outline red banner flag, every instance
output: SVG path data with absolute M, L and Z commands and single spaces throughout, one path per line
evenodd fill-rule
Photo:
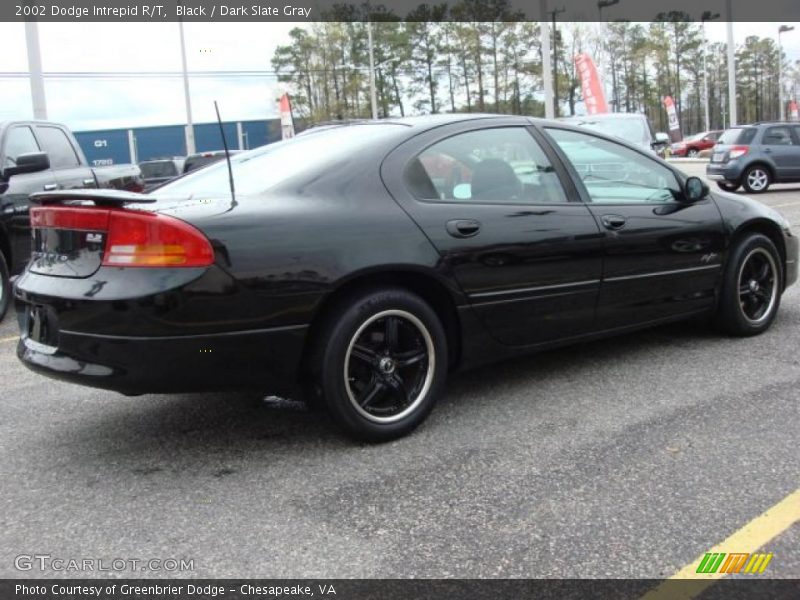
M 670 138 L 672 142 L 679 142 L 682 138 L 678 117 L 674 101 L 671 96 L 665 96 L 663 101 L 668 117 L 668 125 Z
M 581 80 L 582 94 L 587 114 L 591 115 L 599 113 L 608 113 L 608 108 L 603 90 L 596 67 L 591 57 L 587 53 L 582 53 L 575 56 L 574 60 Z
M 279 104 L 280 115 L 282 135 L 282 139 L 286 139 L 294 137 L 295 133 L 294 129 L 291 105 L 289 95 L 285 93 L 280 97 Z
M 790 116 L 791 120 L 795 121 L 799 121 L 798 109 L 798 105 L 796 100 L 791 100 L 789 107 Z

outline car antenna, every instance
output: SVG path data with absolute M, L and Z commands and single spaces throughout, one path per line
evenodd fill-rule
M 221 135 L 227 164 L 229 175 L 229 181 L 232 200 L 232 205 L 236 205 L 234 180 L 230 156 L 223 125 L 221 119 L 217 101 L 215 99 L 214 103 L 217 119 Z

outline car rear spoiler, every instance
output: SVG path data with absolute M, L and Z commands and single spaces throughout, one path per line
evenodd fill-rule
M 30 202 L 41 205 L 56 204 L 68 201 L 92 201 L 96 206 L 118 207 L 131 203 L 156 203 L 157 197 L 119 190 L 97 189 L 77 189 L 73 190 L 64 190 L 37 192 L 30 195 Z

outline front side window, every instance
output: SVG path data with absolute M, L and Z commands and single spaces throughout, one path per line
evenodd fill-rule
M 37 133 L 46 152 L 48 153 L 52 168 L 67 168 L 79 166 L 80 163 L 73 147 L 66 135 L 61 129 L 55 127 L 39 126 L 37 129 Z
M 667 167 L 633 150 L 619 144 L 584 133 L 552 128 L 546 130 L 569 160 L 586 188 L 592 202 L 613 204 L 650 202 L 657 203 L 671 202 L 680 200 L 683 194 L 680 184 L 672 171 Z
M 3 167 L 14 167 L 17 163 L 17 157 L 23 154 L 34 153 L 41 151 L 30 128 L 26 126 L 18 126 L 10 129 L 7 136 L 4 161 Z
M 422 200 L 479 203 L 519 204 L 562 203 L 568 200 L 556 173 L 540 146 L 523 126 L 485 129 L 458 134 L 430 146 L 409 163 L 405 173 L 406 183 L 414 196 Z

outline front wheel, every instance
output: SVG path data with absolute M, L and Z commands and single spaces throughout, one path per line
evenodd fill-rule
M 11 298 L 11 289 L 9 269 L 4 256 L 2 252 L 0 252 L 0 320 L 1 322 L 10 304 Z
M 750 193 L 761 193 L 766 191 L 769 187 L 771 183 L 771 177 L 768 169 L 760 165 L 756 165 L 748 168 L 743 177 L 743 184 L 746 191 Z
M 399 288 L 385 288 L 360 293 L 350 297 L 330 314 L 319 338 L 312 373 L 328 409 L 336 422 L 353 437 L 372 442 L 386 441 L 406 435 L 419 425 L 431 411 L 444 386 L 448 367 L 446 334 L 433 308 L 415 294 Z
M 779 253 L 771 240 L 762 234 L 751 234 L 742 240 L 733 248 L 724 273 L 719 309 L 716 318 L 717 325 L 724 331 L 732 335 L 745 336 L 757 335 L 767 330 L 775 319 L 780 303 L 782 287 L 782 271 Z

